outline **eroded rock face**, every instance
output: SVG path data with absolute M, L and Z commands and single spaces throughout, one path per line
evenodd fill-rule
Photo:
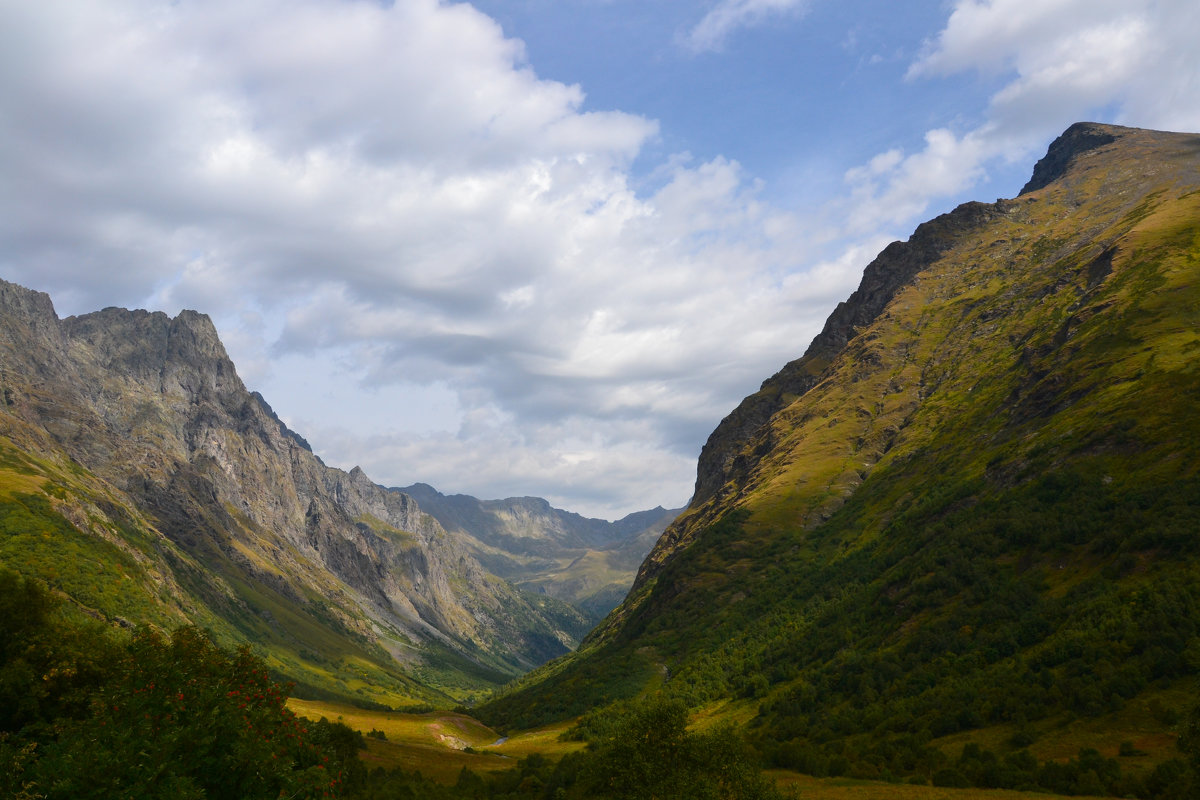
M 261 396 L 247 391 L 208 316 L 187 310 L 172 318 L 162 313 L 112 308 L 59 321 L 49 297 L 0 280 L 0 389 L 14 424 L 0 426 L 0 434 L 22 438 L 21 447 L 61 453 L 104 480 L 147 516 L 159 533 L 204 567 L 218 574 L 232 564 L 240 579 L 259 583 L 300 606 L 328 601 L 339 624 L 361 637 L 405 640 L 418 649 L 427 641 L 519 671 L 566 651 L 575 641 L 509 585 L 488 575 L 469 553 L 407 495 L 379 487 L 357 468 L 348 473 L 325 466 L 302 438 L 285 427 Z

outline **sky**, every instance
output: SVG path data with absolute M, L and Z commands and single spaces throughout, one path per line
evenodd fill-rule
M 560 507 L 609 520 L 653 506 L 681 507 L 691 495 L 699 449 L 722 417 L 788 361 L 797 358 L 882 247 L 961 202 L 1015 196 L 1054 137 L 1079 120 L 1200 132 L 1200 6 L 1188 0 L 478 0 L 474 4 L 410 0 L 0 0 L 0 277 L 50 294 L 61 317 L 113 306 L 208 313 L 241 375 L 330 466 L 361 468 L 385 487 L 421 483 L 478 497 L 541 496 Z

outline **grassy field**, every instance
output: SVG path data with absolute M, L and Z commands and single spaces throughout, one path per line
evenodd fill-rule
M 537 753 L 556 759 L 569 752 L 584 748 L 583 743 L 561 741 L 560 736 L 571 724 L 562 723 L 519 733 L 504 739 L 496 732 L 471 717 L 451 712 L 410 713 L 371 711 L 331 703 L 291 699 L 287 705 L 297 714 L 314 720 L 322 718 L 343 723 L 362 732 L 381 731 L 387 739 L 367 737 L 368 750 L 361 757 L 369 766 L 420 772 L 424 776 L 442 783 L 453 784 L 463 767 L 482 773 L 508 769 L 516 765 L 518 759 Z
M 758 702 L 749 700 L 724 700 L 709 704 L 694 712 L 690 717 L 689 729 L 698 732 L 706 732 L 721 725 L 733 725 L 737 727 L 745 726 L 758 712 Z
M 291 699 L 287 704 L 295 713 L 315 720 L 324 717 L 364 732 L 383 731 L 387 740 L 367 736 L 368 749 L 360 757 L 370 768 L 403 769 L 451 786 L 464 767 L 481 774 L 513 768 L 519 759 L 535 753 L 554 759 L 583 748 L 583 742 L 565 741 L 560 737 L 572 724 L 564 722 L 504 737 L 471 717 L 451 712 L 410 713 L 371 711 L 330 703 Z M 1059 796 L 1045 793 L 978 789 L 957 789 L 834 778 L 821 779 L 782 770 L 772 770 L 765 773 L 780 786 L 807 800 L 1052 800 Z M 714 704 L 698 715 L 694 726 L 703 730 L 723 722 L 735 722 L 745 715 L 744 704 Z
M 1027 748 L 1039 760 L 1065 761 L 1077 755 L 1082 748 L 1093 748 L 1106 758 L 1117 758 L 1123 771 L 1139 774 L 1151 771 L 1162 762 L 1180 755 L 1176 745 L 1177 734 L 1163 731 L 1165 716 L 1173 709 L 1191 708 L 1198 688 L 1194 681 L 1185 681 L 1172 688 L 1146 692 L 1131 700 L 1120 711 L 1095 718 L 1054 717 L 1025 728 L 1035 739 Z M 1017 731 L 1017 726 L 1003 725 L 961 733 L 935 740 L 933 744 L 952 758 L 957 758 L 964 744 L 972 742 L 1001 754 L 1012 747 L 1008 742 Z M 1120 756 L 1121 742 L 1127 742 L 1137 751 L 1135 755 Z

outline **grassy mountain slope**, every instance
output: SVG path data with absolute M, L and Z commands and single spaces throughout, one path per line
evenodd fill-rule
M 1013 758 L 1050 758 L 1054 733 L 1090 724 L 1107 755 L 1128 739 L 1153 744 L 1153 757 L 1124 765 L 1137 773 L 1170 756 L 1181 698 L 1194 698 L 1200 654 L 1200 248 L 1200 137 L 1081 124 L 1058 140 L 1022 196 L 990 205 L 970 204 L 921 227 L 910 242 L 891 245 L 867 271 L 860 291 L 838 310 L 806 356 L 790 364 L 721 424 L 701 460 L 695 502 L 665 533 L 626 602 L 572 656 L 544 667 L 483 710 L 486 721 L 523 725 L 656 689 L 697 704 L 739 703 L 763 750 L 781 766 L 865 775 L 929 775 L 948 766 L 944 750 L 980 741 Z M 955 768 L 976 776 L 975 762 Z
M 416 484 L 397 490 L 415 498 L 425 512 L 435 517 L 446 530 L 458 536 L 489 571 L 528 591 L 550 596 L 572 604 L 599 620 L 621 602 L 633 582 L 640 565 L 667 526 L 681 510 L 654 509 L 631 514 L 614 523 L 552 508 L 546 500 L 530 497 L 484 500 L 464 495 L 444 495 L 426 484 Z
M 570 648 L 588 621 L 553 598 L 530 596 L 483 570 L 465 549 L 407 496 L 375 485 L 358 468 L 348 473 L 326 467 L 271 411 L 262 398 L 246 391 L 207 317 L 186 310 L 177 317 L 114 308 L 60 321 L 47 296 L 0 281 L 0 564 L 43 579 L 84 613 L 126 625 L 174 626 L 188 620 L 211 628 L 226 642 L 252 642 L 274 669 L 299 683 L 308 692 L 392 704 L 440 702 L 502 681 Z

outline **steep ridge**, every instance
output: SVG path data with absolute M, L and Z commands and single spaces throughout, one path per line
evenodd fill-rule
M 678 515 L 681 509 L 667 510 L 660 507 L 631 514 L 614 522 L 584 516 L 552 507 L 542 498 L 526 497 L 484 501 L 467 495 L 444 495 L 425 483 L 396 489 L 416 499 L 423 510 L 436 518 L 446 530 L 456 535 L 487 570 L 529 591 L 549 595 L 572 604 L 599 619 L 621 602 L 633 581 L 638 568 L 668 524 Z
M 577 613 L 547 598 L 528 597 L 482 569 L 466 549 L 408 496 L 376 486 L 359 468 L 348 473 L 325 466 L 300 437 L 285 427 L 260 395 L 247 392 L 207 316 L 186 310 L 177 316 L 112 308 L 59 321 L 48 296 L 0 281 L 0 449 L 4 451 L 0 504 L 12 527 L 22 524 L 55 532 L 40 539 L 12 536 L 0 543 L 0 561 L 48 580 L 94 614 L 156 624 L 199 621 L 231 639 L 264 646 L 274 667 L 303 684 L 354 697 L 427 699 L 444 690 L 500 682 L 570 648 L 588 623 Z M 62 575 L 75 567 L 54 557 L 57 538 L 71 538 L 97 570 L 90 581 L 63 582 Z M 117 603 L 105 587 L 115 579 L 127 584 L 127 598 Z
M 688 511 L 688 518 L 712 522 L 714 510 L 721 509 L 755 468 L 760 458 L 776 445 L 768 424 L 772 417 L 814 387 L 829 366 L 860 329 L 874 321 L 901 288 L 910 283 L 917 273 L 955 245 L 963 237 L 1004 215 L 1006 203 L 991 205 L 970 202 L 919 226 L 907 242 L 893 242 L 865 268 L 861 284 L 847 301 L 839 303 L 802 357 L 787 364 L 722 420 L 705 444 L 699 458 L 695 490 Z M 685 544 L 686 532 L 698 523 L 692 521 L 691 526 L 675 525 L 641 569 L 645 577 L 652 576 L 670 552 Z
M 804 357 L 790 364 L 723 422 L 704 449 L 693 504 L 669 528 L 643 567 L 628 599 L 570 656 L 542 668 L 482 710 L 493 724 L 531 724 L 653 690 L 699 705 L 727 703 L 773 763 L 810 772 L 880 777 L 933 774 L 968 741 L 1000 749 L 978 786 L 1054 785 L 1054 769 L 1038 773 L 1039 759 L 1067 758 L 1053 743 L 1083 735 L 1116 757 L 1119 742 L 1137 740 L 1153 750 L 1131 767 L 1148 772 L 1171 755 L 1179 716 L 1166 710 L 1194 700 L 1196 653 L 1200 652 L 1200 214 L 1200 136 L 1080 123 L 1054 143 L 1021 197 L 989 205 L 970 204 L 920 227 L 908 243 L 892 244 L 868 269 L 859 290 L 834 315 Z M 1131 793 L 1104 761 L 1089 789 Z M 1135 791 L 1170 797 L 1166 766 Z
M 1112 245 L 1121 234 L 1108 230 L 1106 240 L 1097 240 L 1103 222 L 1113 223 L 1154 192 L 1158 182 L 1164 181 L 1177 190 L 1195 181 L 1187 166 L 1193 139 L 1188 135 L 1161 134 L 1093 123 L 1076 123 L 1052 144 L 1019 197 L 1034 201 L 1000 200 L 993 204 L 971 202 L 918 227 L 908 242 L 894 242 L 866 267 L 860 287 L 834 311 L 803 357 L 788 364 L 719 424 L 701 453 L 694 499 L 688 509 L 666 533 L 642 569 L 639 582 L 650 578 L 671 553 L 686 545 L 689 533 L 715 520 L 758 485 L 755 477 L 766 454 L 779 459 L 781 430 L 792 434 L 792 426 L 771 424 L 775 416 L 829 377 L 839 358 L 878 360 L 878 353 L 863 350 L 848 351 L 848 344 L 876 322 L 902 291 L 909 290 L 908 302 L 927 299 L 913 288 L 920 273 L 943 260 L 955 263 L 980 256 L 978 242 L 987 241 L 989 262 L 1015 258 L 1041 263 L 1049 256 L 1060 257 L 1072 246 L 1089 249 L 1092 270 L 1111 269 Z M 1028 238 L 1050 228 L 1049 217 L 1029 194 L 1056 181 L 1071 216 L 1061 243 L 1042 236 L 1038 252 L 1026 251 L 995 231 L 1010 228 L 1013 237 Z M 1111 150 L 1102 149 L 1121 139 L 1115 160 L 1132 162 L 1148 161 L 1141 174 L 1119 164 L 1108 174 L 1098 175 L 1082 166 L 1095 160 L 1097 170 L 1103 170 Z M 991 310 L 992 317 L 1011 317 L 1013 309 L 1008 306 Z M 903 387 L 888 386 L 879 397 L 903 395 Z M 855 360 L 854 382 L 862 381 L 863 364 Z M 915 401 L 923 400 L 928 393 L 921 385 Z M 1012 275 L 994 275 L 991 280 L 1012 280 Z M 881 449 L 888 450 L 894 442 L 884 438 Z M 964 294 L 969 290 L 955 287 L 946 291 Z M 862 479 L 846 475 L 849 486 Z M 966 275 L 979 285 L 983 276 Z M 1096 195 L 1094 180 L 1103 182 Z M 1062 291 L 1057 285 L 1044 291 Z

